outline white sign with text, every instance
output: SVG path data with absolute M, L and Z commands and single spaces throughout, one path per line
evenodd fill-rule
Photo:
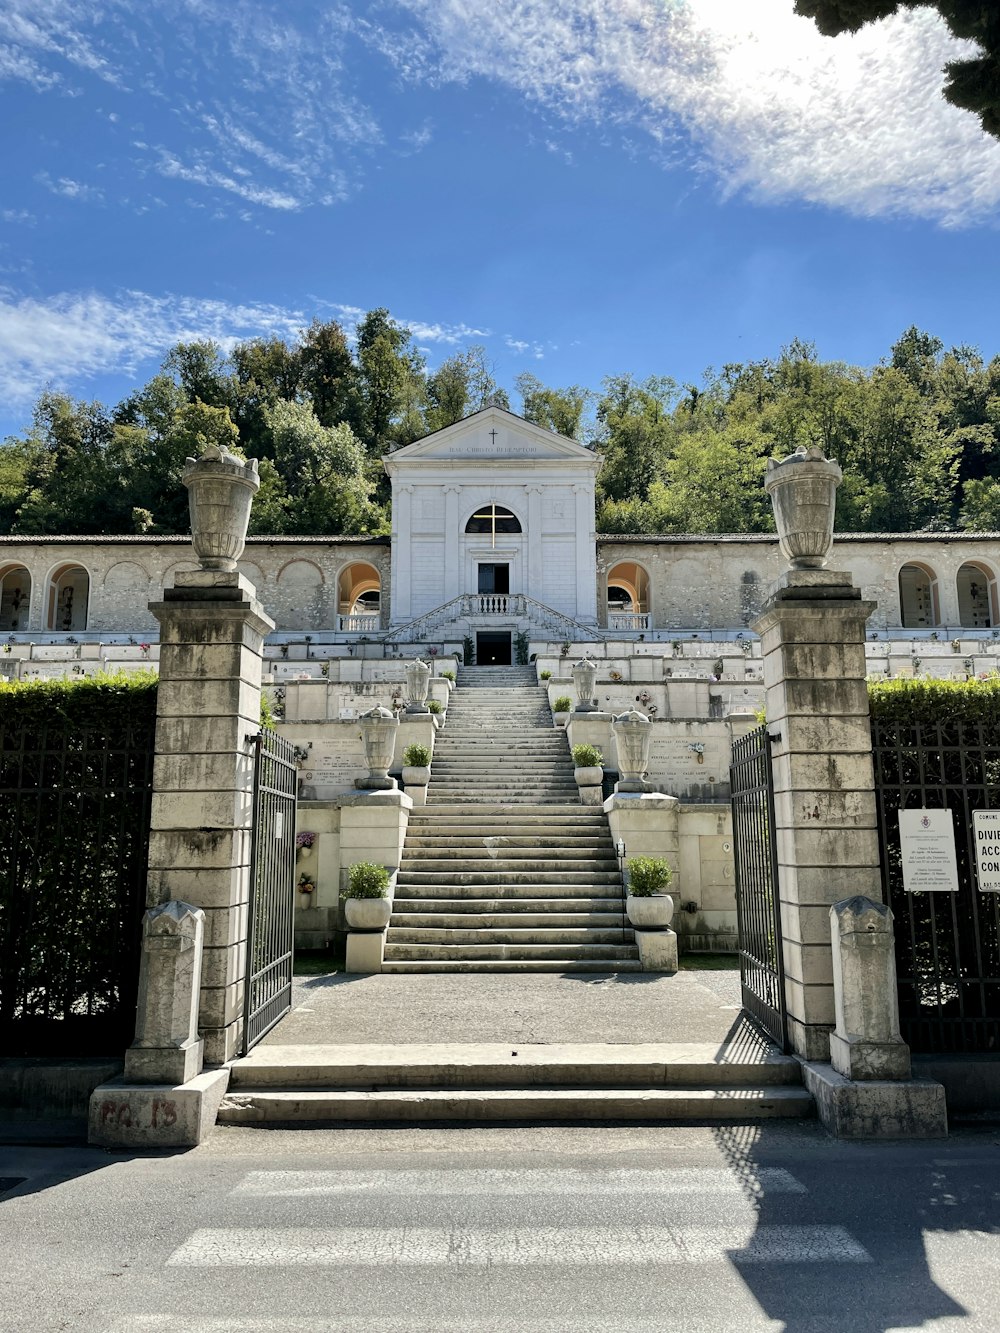
M 1000 892 L 1000 811 L 988 810 L 977 810 L 972 813 L 978 887 L 981 892 Z
M 957 892 L 959 887 L 955 847 L 954 822 L 951 810 L 931 809 L 899 810 L 899 824 L 904 890 L 909 893 L 934 891 Z

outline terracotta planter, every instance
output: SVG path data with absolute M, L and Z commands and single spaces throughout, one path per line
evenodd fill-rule
M 216 446 L 210 446 L 201 457 L 187 459 L 181 481 L 188 488 L 193 547 L 203 568 L 234 571 L 244 548 L 252 501 L 260 485 L 257 460 L 244 461 Z
M 626 910 L 630 923 L 637 929 L 665 929 L 671 924 L 674 908 L 673 899 L 670 894 L 657 894 L 646 896 L 635 896 L 629 893 L 626 898 Z
M 392 905 L 388 897 L 374 898 L 349 898 L 345 898 L 345 918 L 349 929 L 364 931 L 378 931 L 386 929 L 390 920 Z

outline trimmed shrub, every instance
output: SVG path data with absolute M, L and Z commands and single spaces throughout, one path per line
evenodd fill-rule
M 637 897 L 653 896 L 666 888 L 672 880 L 672 871 L 667 861 L 661 858 L 645 857 L 636 857 L 628 861 L 628 892 Z
M 603 765 L 604 760 L 602 752 L 593 745 L 584 743 L 573 746 L 571 752 L 575 767 L 579 768 L 596 767 Z
M 429 712 L 434 715 L 439 715 L 443 714 L 443 707 L 439 700 L 431 699 L 427 703 L 427 707 Z
M 569 696 L 559 696 L 554 702 L 552 706 L 553 712 L 569 712 L 572 708 L 572 702 Z
M 984 679 L 957 681 L 929 678 L 868 681 L 868 691 L 872 718 L 880 723 L 895 722 L 906 724 L 959 722 L 978 723 L 1000 727 L 1000 675 Z
M 548 681 L 552 676 L 552 671 L 545 669 L 540 672 L 539 675 L 540 680 L 544 681 Z
M 368 862 L 353 864 L 349 869 L 349 885 L 342 896 L 359 899 L 383 898 L 388 894 L 389 874 L 384 865 Z
M 417 743 L 410 743 L 403 752 L 403 762 L 405 766 L 420 767 L 427 767 L 431 762 L 431 751 L 427 746 Z
M 444 670 L 439 673 L 441 677 L 450 681 L 453 683 L 456 681 L 456 673 L 451 670 Z

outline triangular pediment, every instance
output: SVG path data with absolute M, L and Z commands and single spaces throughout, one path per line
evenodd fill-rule
M 568 438 L 527 421 L 513 413 L 497 407 L 489 407 L 396 451 L 383 460 L 390 469 L 401 463 L 432 461 L 451 462 L 462 461 L 488 463 L 492 460 L 508 462 L 519 460 L 568 461 L 596 466 L 599 462 L 593 451 Z

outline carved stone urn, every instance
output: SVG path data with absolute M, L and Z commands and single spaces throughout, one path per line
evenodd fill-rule
M 648 766 L 653 724 L 646 715 L 635 709 L 631 709 L 615 717 L 611 725 L 616 741 L 620 777 L 615 791 L 643 793 L 648 789 L 644 779 Z
M 406 713 L 425 713 L 429 712 L 426 702 L 428 693 L 431 668 L 418 658 L 407 664 L 404 670 L 407 696 Z
M 193 546 L 202 568 L 234 572 L 244 548 L 252 501 L 260 485 L 257 459 L 244 461 L 218 446 L 209 446 L 198 459 L 188 458 L 181 480 L 188 489 Z
M 826 459 L 820 448 L 799 448 L 783 460 L 769 459 L 764 484 L 773 506 L 780 547 L 794 569 L 820 569 L 825 567 L 833 542 L 836 490 L 844 474 L 836 461 Z
M 355 779 L 355 787 L 364 790 L 396 790 L 396 780 L 388 776 L 388 768 L 392 765 L 399 722 L 393 713 L 379 706 L 361 715 L 360 723 L 366 763 L 370 769 L 367 778 Z
M 588 659 L 583 659 L 572 667 L 572 674 L 577 695 L 578 702 L 574 711 L 579 712 L 592 712 L 597 710 L 595 698 L 596 663 Z

